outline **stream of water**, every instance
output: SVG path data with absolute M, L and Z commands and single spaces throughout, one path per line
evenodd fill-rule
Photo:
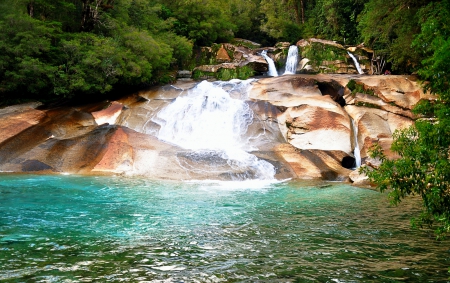
M 0 282 L 446 282 L 448 277 L 447 269 L 450 265 L 449 241 L 436 242 L 433 237 L 422 231 L 410 229 L 409 219 L 418 209 L 418 201 L 410 199 L 398 207 L 390 207 L 385 195 L 371 190 L 357 188 L 341 183 L 326 183 L 288 182 L 274 183 L 255 181 L 212 183 L 205 182 L 185 183 L 154 181 L 139 178 L 9 175 L 0 175 Z
M 262 56 L 264 57 L 268 64 L 268 70 L 267 75 L 270 76 L 277 77 L 278 75 L 278 73 L 274 62 L 272 58 L 270 58 L 267 54 L 267 50 L 263 50 L 261 53 Z
M 298 49 L 296 45 L 291 45 L 288 51 L 287 61 L 286 59 L 285 73 L 283 74 L 295 74 L 297 69 L 298 61 Z
M 348 54 L 352 59 L 354 63 L 355 67 L 356 67 L 359 74 L 364 74 L 364 72 L 363 72 L 357 59 L 353 54 L 348 51 L 347 52 Z

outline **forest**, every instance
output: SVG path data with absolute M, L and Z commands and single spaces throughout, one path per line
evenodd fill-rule
M 277 1 L 261 0 L 229 1 L 207 0 L 17 0 L 12 1 L 0 0 L 0 94 L 3 104 L 13 103 L 22 99 L 56 100 L 69 97 L 100 95 L 124 88 L 137 87 L 168 82 L 172 79 L 171 72 L 182 67 L 196 48 L 214 43 L 229 42 L 234 38 L 243 38 L 260 43 L 264 46 L 273 46 L 276 42 L 283 41 L 294 43 L 300 39 L 314 37 L 332 40 L 345 44 L 364 44 L 391 63 L 395 72 L 400 73 L 419 72 L 424 79 L 428 79 L 434 71 L 430 69 L 435 60 L 441 60 L 439 53 L 448 47 L 448 1 L 400 0 L 389 1 L 375 0 L 289 0 Z
M 124 89 L 128 91 L 156 84 L 163 84 L 173 81 L 173 72 L 183 68 L 197 48 L 215 43 L 230 42 L 235 38 L 245 38 L 269 47 L 280 41 L 295 43 L 300 39 L 314 37 L 337 41 L 342 44 L 363 44 L 373 50 L 391 64 L 393 72 L 397 74 L 416 74 L 430 92 L 437 95 L 436 100 L 419 103 L 415 110 L 419 117 L 414 128 L 398 133 L 393 148 L 402 157 L 397 160 L 385 160 L 381 151 L 374 147 L 373 154 L 384 161 L 379 170 L 366 172 L 381 190 L 390 190 L 394 204 L 411 193 L 422 196 L 425 206 L 423 213 L 417 220 L 417 225 L 437 224 L 438 235 L 450 232 L 450 172 L 449 157 L 450 135 L 450 92 L 448 83 L 450 71 L 450 0 L 435 1 L 419 0 L 226 0 L 0 0 L 0 106 L 32 100 L 51 102 L 74 98 L 81 100 L 95 97 L 107 98 Z

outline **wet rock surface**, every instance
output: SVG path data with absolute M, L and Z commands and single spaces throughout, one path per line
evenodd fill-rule
M 253 115 L 244 136 L 249 143 L 248 153 L 274 167 L 276 179 L 296 178 L 346 181 L 367 184 L 367 180 L 352 170 L 350 163 L 354 162 L 355 133 L 363 161 L 367 159 L 369 148 L 376 143 L 380 144 L 389 158 L 397 158 L 390 150 L 393 131 L 411 126 L 415 118 L 410 110 L 419 100 L 430 98 L 412 78 L 403 76 L 322 75 L 288 75 L 250 81 L 251 87 L 246 93 L 238 91 L 233 83 L 224 83 L 220 86 L 227 90 L 231 97 L 245 100 Z M 0 170 L 5 172 L 142 175 L 156 179 L 186 180 L 199 179 L 237 180 L 256 177 L 254 168 L 238 168 L 218 152 L 214 153 L 194 152 L 161 140 L 157 136 L 162 124 L 157 114 L 180 97 L 188 95 L 198 82 L 190 81 L 180 81 L 175 84 L 158 87 L 123 97 L 119 100 L 91 105 L 40 110 L 39 104 L 28 104 L 12 106 L 0 109 Z M 347 86 L 351 79 L 372 93 L 351 93 Z

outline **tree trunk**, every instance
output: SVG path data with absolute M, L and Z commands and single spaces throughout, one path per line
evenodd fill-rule
M 105 6 L 109 8 L 109 9 L 113 7 L 112 5 L 114 1 L 115 0 L 81 0 L 82 2 L 82 9 L 81 30 L 84 31 L 91 31 L 99 21 L 100 11 L 101 8 Z
M 298 1 L 293 1 L 293 3 L 292 4 L 295 11 L 296 23 L 299 24 L 300 22 L 300 17 L 299 8 L 297 2 Z
M 304 0 L 300 0 L 301 16 L 301 21 L 303 25 L 305 22 L 304 4 Z
M 28 13 L 30 17 L 33 17 L 34 15 L 34 2 L 32 1 L 28 3 L 27 8 Z

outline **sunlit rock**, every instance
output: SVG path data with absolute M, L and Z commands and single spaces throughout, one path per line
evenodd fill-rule
M 371 183 L 367 175 L 363 173 L 362 173 L 358 170 L 353 170 L 349 175 L 350 180 L 354 186 L 361 186 L 359 187 L 366 186 L 371 186 Z M 364 167 L 368 165 L 362 165 Z
M 286 76 L 282 76 L 271 78 L 260 79 L 252 84 L 253 86 L 249 93 L 249 98 L 254 99 L 268 101 L 274 105 L 287 107 L 299 105 L 304 97 L 309 96 L 321 96 L 321 93 L 313 78 L 309 78 L 293 75 Z
M 115 101 L 113 101 L 107 108 L 102 110 L 93 112 L 91 113 L 93 116 L 97 124 L 100 125 L 107 123 L 110 124 L 115 124 L 116 120 L 121 113 L 123 106 L 122 104 Z
M 384 149 L 387 156 L 393 158 L 397 156 L 392 152 L 390 148 L 393 140 L 392 136 L 395 130 L 406 128 L 413 125 L 413 120 L 409 118 L 391 113 L 380 109 L 349 105 L 345 107 L 345 109 L 353 119 L 358 128 L 358 142 L 360 146 L 361 153 L 361 157 L 367 157 L 370 149 L 376 142 Z
M 24 104 L 22 105 L 17 105 L 4 108 L 0 110 L 0 144 L 4 141 L 16 135 L 34 125 L 38 124 L 46 115 L 44 111 L 37 110 L 34 108 L 40 104 Z
M 349 154 L 353 151 L 351 140 L 352 131 L 350 126 L 351 122 L 346 112 L 335 102 L 328 96 L 320 96 L 315 98 L 310 98 L 304 101 L 300 105 L 289 108 L 278 118 L 282 132 L 286 134 L 286 138 L 289 143 L 300 149 L 340 150 Z

